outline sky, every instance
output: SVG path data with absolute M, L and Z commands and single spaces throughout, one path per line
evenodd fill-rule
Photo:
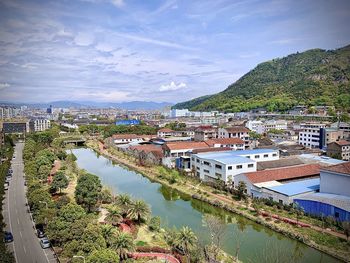
M 60 1 L 0 0 L 0 101 L 23 102 L 47 102 L 60 100 L 110 102 L 132 101 L 136 100 L 151 101 L 181 102 L 204 95 L 213 94 L 223 90 L 261 62 L 314 48 L 333 49 L 350 44 L 350 1 L 346 0 L 311 0 L 307 1 L 297 0 L 286 1 L 272 0 L 261 1 L 249 0 L 98 0 L 66 0 Z

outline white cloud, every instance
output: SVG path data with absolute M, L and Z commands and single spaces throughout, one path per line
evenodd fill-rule
M 165 85 L 161 85 L 161 88 L 160 86 L 159 91 L 173 91 L 182 89 L 186 89 L 187 87 L 187 85 L 186 84 L 182 82 L 178 84 L 176 84 L 176 83 L 172 81 L 170 84 Z
M 81 46 L 87 46 L 91 45 L 94 41 L 94 37 L 91 34 L 85 33 L 80 32 L 74 39 L 75 44 Z
M 0 90 L 10 87 L 10 84 L 6 83 L 0 83 Z
M 124 4 L 124 0 L 111 0 L 111 2 L 114 6 L 119 7 L 120 7 L 124 6 L 125 2 Z

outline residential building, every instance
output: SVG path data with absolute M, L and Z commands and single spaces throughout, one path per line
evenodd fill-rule
M 29 125 L 30 132 L 31 131 L 38 132 L 48 130 L 46 129 L 50 129 L 51 125 L 50 120 L 42 118 L 38 118 L 30 120 Z
M 143 144 L 145 145 L 140 145 L 130 146 L 127 150 L 132 153 L 133 156 L 137 159 L 139 164 L 142 165 L 148 166 L 149 165 L 157 165 L 161 164 L 161 161 L 164 155 L 163 156 L 163 151 L 161 146 L 157 146 L 152 144 Z
M 217 129 L 212 127 L 213 126 L 200 126 L 195 130 L 194 139 L 196 141 L 205 141 L 209 139 L 217 138 Z
M 239 138 L 243 140 L 245 144 L 245 149 L 251 148 L 251 143 L 249 135 L 250 130 L 247 128 L 243 126 L 232 126 L 234 127 L 220 128 L 218 130 L 218 138 Z
M 29 123 L 25 121 L 11 122 L 6 122 L 8 121 L 4 122 L 3 123 L 3 132 L 6 134 L 17 133 L 24 134 L 28 132 L 29 132 Z
M 320 149 L 322 149 L 326 148 L 328 143 L 334 142 L 339 140 L 344 139 L 344 131 L 336 128 L 321 128 L 320 131 Z
M 278 150 L 266 149 L 258 149 L 256 150 L 228 151 L 220 152 L 204 153 L 192 154 L 191 159 L 191 168 L 201 180 L 208 181 L 222 180 L 226 183 L 235 182 L 235 176 L 242 173 L 257 171 L 257 162 L 264 161 L 278 160 L 279 158 Z
M 20 109 L 12 107 L 5 106 L 7 107 L 0 107 L 0 119 L 11 119 L 19 115 L 20 115 Z
M 264 122 L 265 133 L 271 130 L 287 130 L 287 121 L 285 120 L 268 120 Z
M 123 144 L 138 143 L 147 142 L 154 137 L 156 136 L 154 135 L 145 135 L 127 134 L 114 134 L 112 137 L 114 143 L 117 144 Z
M 188 109 L 172 109 L 170 112 L 170 118 L 172 118 L 185 117 L 190 115 L 190 113 Z
M 252 197 L 263 197 L 263 186 L 264 188 L 282 185 L 283 183 L 290 182 L 293 180 L 308 179 L 314 177 L 318 177 L 320 173 L 320 166 L 317 164 L 307 164 L 305 165 L 299 165 L 280 168 L 249 172 L 239 174 L 235 178 L 235 186 L 237 186 L 241 181 L 245 183 L 247 192 L 246 193 Z
M 301 198 L 295 199 L 294 201 L 301 206 L 306 213 L 319 216 L 331 216 L 340 221 L 350 221 L 350 161 L 335 165 L 323 168 L 320 171 L 320 189 L 319 193 L 314 193 L 306 195 Z
M 157 136 L 161 138 L 172 137 L 174 133 L 175 132 L 171 129 L 167 128 L 163 128 L 159 130 L 158 129 Z
M 340 130 L 344 132 L 343 133 L 344 138 L 350 138 L 350 122 L 336 122 L 332 124 L 331 123 L 331 128 L 335 128 Z
M 337 158 L 348 161 L 350 160 L 350 141 L 343 140 L 339 140 L 339 141 L 332 142 L 327 145 L 327 156 L 334 157 L 332 158 Z
M 209 139 L 205 142 L 211 147 L 215 147 L 213 148 L 222 147 L 228 148 L 234 150 L 243 150 L 245 149 L 243 140 L 239 138 L 216 138 L 214 139 Z
M 178 141 L 174 142 L 168 142 L 162 145 L 164 154 L 165 157 L 169 157 L 176 158 L 182 156 L 190 156 L 193 150 L 198 149 L 209 148 L 208 144 L 204 142 L 183 141 Z
M 255 132 L 259 134 L 263 134 L 265 131 L 265 129 L 263 121 L 259 120 L 250 120 L 246 122 L 245 127 L 246 127 L 250 130 Z
M 320 123 L 308 123 L 303 125 L 302 124 L 302 129 L 299 133 L 298 143 L 301 145 L 305 146 L 307 148 L 320 148 L 322 140 L 320 140 L 320 129 L 326 127 L 326 124 Z

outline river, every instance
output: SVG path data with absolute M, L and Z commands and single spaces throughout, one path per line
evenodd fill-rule
M 100 177 L 102 183 L 109 188 L 115 193 L 125 193 L 129 194 L 134 198 L 145 200 L 151 207 L 153 215 L 161 216 L 163 226 L 168 227 L 176 226 L 177 228 L 188 225 L 195 233 L 201 242 L 208 243 L 210 239 L 209 231 L 205 225 L 204 215 L 209 213 L 221 217 L 226 223 L 226 233 L 223 239 L 222 245 L 222 249 L 230 254 L 234 255 L 239 246 L 239 259 L 244 262 L 271 262 L 271 259 L 279 259 L 278 262 L 290 262 L 325 263 L 340 262 L 340 261 L 324 253 L 307 246 L 304 244 L 284 236 L 269 229 L 244 218 L 244 217 L 230 213 L 197 200 L 191 198 L 156 182 L 152 182 L 147 178 L 138 173 L 116 164 L 102 156 L 98 156 L 93 150 L 81 148 L 72 150 L 77 158 L 77 165 L 81 168 Z

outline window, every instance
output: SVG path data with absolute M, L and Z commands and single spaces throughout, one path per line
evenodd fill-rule
M 268 156 L 268 154 L 264 154 L 264 156 L 262 157 L 267 158 Z
M 242 169 L 244 167 L 242 165 L 238 165 L 237 164 L 236 169 Z
M 335 212 L 335 218 L 339 218 L 339 212 Z
M 272 156 L 275 157 L 278 155 L 275 153 L 274 152 Z
M 246 158 L 250 158 L 250 156 L 246 156 Z
M 215 174 L 217 178 L 221 178 L 223 176 L 219 173 L 215 173 Z
M 209 162 L 205 161 L 204 160 L 204 165 L 210 166 L 209 165 L 211 164 Z
M 197 167 L 197 170 L 200 170 L 200 167 Z
M 283 204 L 283 200 L 279 199 L 279 204 Z
M 200 177 L 200 172 L 197 172 L 197 176 Z
M 222 166 L 217 164 L 216 163 L 215 168 L 220 169 L 222 169 Z
M 232 170 L 232 166 L 228 166 L 228 170 Z
M 254 167 L 254 164 L 248 164 L 248 168 L 250 168 Z
M 260 155 L 255 155 L 254 158 L 256 159 L 260 158 Z
M 196 162 L 199 163 L 200 162 L 199 159 L 196 159 Z
M 210 173 L 208 172 L 210 171 L 205 169 L 204 172 L 206 173 Z

